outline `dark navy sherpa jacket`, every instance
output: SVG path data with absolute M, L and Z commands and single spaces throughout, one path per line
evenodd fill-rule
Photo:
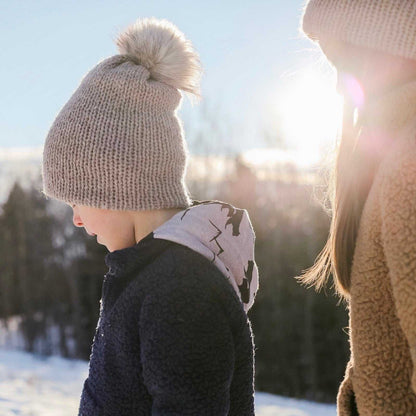
M 175 242 L 157 238 L 151 233 L 134 246 L 108 253 L 105 259 L 110 271 L 104 276 L 100 313 L 90 359 L 89 375 L 84 384 L 79 411 L 81 416 L 198 415 L 233 415 L 237 416 L 254 415 L 253 355 L 253 339 L 250 324 L 240 299 L 234 288 L 212 261 L 188 247 Z

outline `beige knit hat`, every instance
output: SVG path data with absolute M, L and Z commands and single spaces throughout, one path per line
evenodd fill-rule
M 177 28 L 168 21 L 151 18 L 137 21 L 123 32 L 116 41 L 120 54 L 108 58 L 98 63 L 82 80 L 70 99 L 56 117 L 45 141 L 42 169 L 44 195 L 69 203 L 116 210 L 146 210 L 189 206 L 191 202 L 184 182 L 188 152 L 181 123 L 176 113 L 182 98 L 180 90 L 198 95 L 201 70 L 199 59 L 191 44 Z
M 305 34 L 313 40 L 336 39 L 355 45 L 366 47 L 409 59 L 416 59 L 416 0 L 310 0 L 306 6 L 303 17 L 302 28 Z

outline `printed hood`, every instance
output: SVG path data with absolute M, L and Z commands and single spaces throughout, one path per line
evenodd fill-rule
M 254 252 L 255 234 L 246 210 L 236 208 L 229 204 L 219 201 L 194 201 L 192 206 L 178 213 L 159 227 L 153 233 L 154 238 L 169 240 L 188 247 L 212 261 L 227 278 L 242 302 L 246 312 L 253 305 L 259 282 L 257 266 L 254 259 Z

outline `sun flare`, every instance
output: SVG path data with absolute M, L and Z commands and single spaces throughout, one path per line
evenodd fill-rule
M 331 77 L 313 69 L 305 69 L 295 75 L 278 94 L 276 109 L 278 119 L 280 123 L 279 128 L 290 150 L 297 154 L 298 164 L 302 166 L 309 166 L 317 163 L 333 144 L 337 136 L 342 118 L 342 97 L 336 93 L 335 83 Z

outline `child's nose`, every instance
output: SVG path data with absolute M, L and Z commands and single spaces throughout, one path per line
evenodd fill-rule
M 83 227 L 83 224 L 81 219 L 77 213 L 75 212 L 74 211 L 73 218 L 73 222 L 76 227 Z

